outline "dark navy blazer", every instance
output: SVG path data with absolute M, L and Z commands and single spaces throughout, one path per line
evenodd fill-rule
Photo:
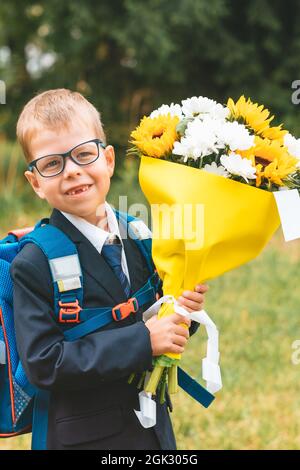
M 149 331 L 142 320 L 142 313 L 149 305 L 119 322 L 113 322 L 101 329 L 73 342 L 65 342 L 61 326 L 56 321 L 53 311 L 53 290 L 51 276 L 46 258 L 38 247 L 29 242 L 12 262 L 11 273 L 14 283 L 14 314 L 18 350 L 25 371 L 31 383 L 39 388 L 51 391 L 50 399 L 47 444 L 47 449 L 177 449 L 167 404 L 171 405 L 168 395 L 164 405 L 157 404 L 157 423 L 154 428 L 144 429 L 139 422 L 133 410 L 139 410 L 138 392 L 135 381 L 131 386 L 127 382 L 130 373 L 136 372 L 138 377 L 145 370 L 152 368 L 152 353 Z M 55 208 L 50 216 L 50 223 L 60 229 L 76 244 L 82 268 L 84 291 L 83 308 L 111 306 L 126 301 L 120 282 L 102 256 L 81 232 Z M 133 240 L 124 237 L 123 241 L 133 293 L 148 280 L 149 272 L 145 261 Z M 190 334 L 195 332 L 198 325 L 192 322 Z

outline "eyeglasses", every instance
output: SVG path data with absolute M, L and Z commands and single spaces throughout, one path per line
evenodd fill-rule
M 104 144 L 100 139 L 93 139 L 78 145 L 67 152 L 62 154 L 53 154 L 41 157 L 31 162 L 28 167 L 28 170 L 32 172 L 34 167 L 42 177 L 53 177 L 63 172 L 65 167 L 67 156 L 75 163 L 80 166 L 89 165 L 97 160 L 99 156 L 99 144 L 102 148 L 106 148 Z

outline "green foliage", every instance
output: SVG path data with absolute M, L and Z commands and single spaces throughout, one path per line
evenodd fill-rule
M 25 167 L 25 161 L 21 154 L 18 144 L 1 143 L 0 146 L 0 205 L 1 209 L 0 214 L 0 237 L 4 237 L 8 230 L 21 228 L 27 225 L 32 225 L 37 219 L 37 213 L 45 217 L 49 215 L 49 209 L 46 203 L 38 198 L 27 181 L 24 175 Z
M 250 2 L 241 2 L 237 0 L 175 0 L 171 2 L 167 0 L 119 0 L 98 2 L 74 0 L 32 1 L 4 0 L 0 5 L 0 48 L 7 48 L 0 55 L 0 77 L 7 84 L 7 105 L 0 108 L 0 124 L 6 135 L 14 136 L 16 119 L 24 103 L 39 91 L 57 87 L 67 87 L 81 91 L 101 110 L 110 141 L 124 152 L 130 130 L 134 127 L 139 118 L 163 102 L 167 103 L 194 95 L 208 95 L 223 102 L 229 94 L 235 98 L 244 93 L 253 99 L 264 103 L 296 132 L 297 126 L 297 106 L 291 104 L 291 82 L 299 78 L 300 26 L 297 20 L 300 12 L 300 4 L 295 0 L 254 0 Z M 54 62 L 50 67 L 51 57 Z

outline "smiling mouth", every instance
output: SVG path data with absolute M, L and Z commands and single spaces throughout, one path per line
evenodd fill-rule
M 87 191 L 93 185 L 83 185 L 81 186 L 76 188 L 65 193 L 67 195 L 71 196 L 83 193 Z

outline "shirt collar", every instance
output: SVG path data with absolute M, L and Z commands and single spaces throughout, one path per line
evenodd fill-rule
M 68 213 L 61 211 L 62 214 L 84 235 L 92 244 L 97 250 L 100 254 L 107 237 L 111 234 L 116 235 L 122 240 L 119 229 L 118 221 L 114 212 L 110 205 L 105 201 L 105 209 L 106 213 L 109 232 L 99 227 L 88 222 L 81 217 Z

